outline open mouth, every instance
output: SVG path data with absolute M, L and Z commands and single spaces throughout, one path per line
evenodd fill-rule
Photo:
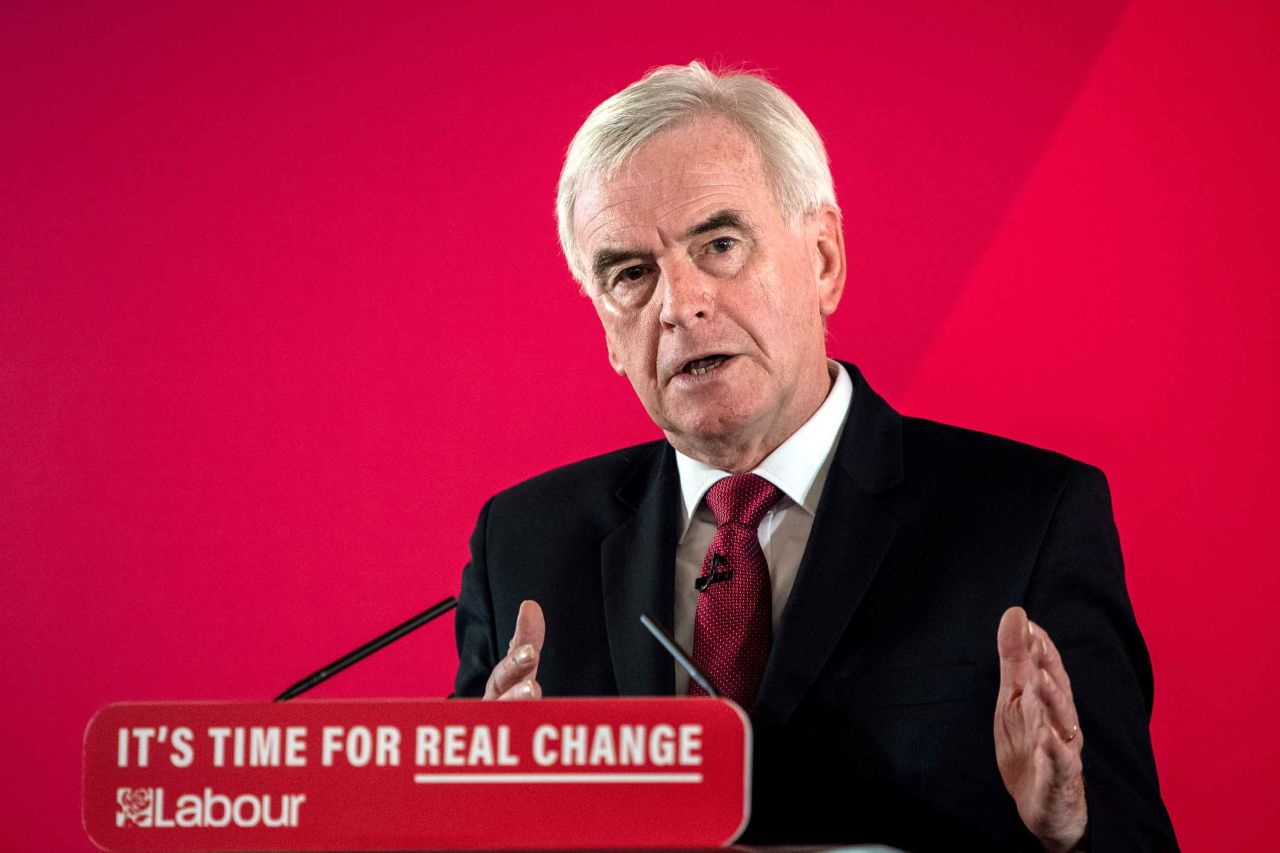
M 685 364 L 682 369 L 682 373 L 698 376 L 704 375 L 715 370 L 731 357 L 729 355 L 717 354 L 693 360 Z

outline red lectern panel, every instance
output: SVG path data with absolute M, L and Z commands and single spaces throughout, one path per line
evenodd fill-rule
M 357 850 L 654 847 L 704 847 L 728 844 L 744 829 L 749 811 L 750 728 L 741 710 L 729 701 L 704 699 L 575 699 L 496 703 L 459 700 L 296 701 L 291 703 L 146 703 L 110 705 L 99 712 L 86 728 L 83 815 L 87 833 L 98 846 L 111 851 L 194 850 Z

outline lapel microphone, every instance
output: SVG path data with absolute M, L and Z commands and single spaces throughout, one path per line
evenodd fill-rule
M 734 573 L 732 569 L 727 568 L 727 560 L 721 553 L 713 553 L 709 573 L 695 579 L 695 588 L 699 593 L 706 592 L 713 583 L 728 581 L 732 579 Z

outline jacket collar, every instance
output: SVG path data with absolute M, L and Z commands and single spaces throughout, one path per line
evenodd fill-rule
M 616 684 L 620 695 L 668 695 L 674 692 L 674 663 L 640 623 L 640 615 L 646 613 L 670 631 L 674 604 L 674 563 L 679 513 L 679 485 L 673 450 L 665 440 L 649 446 L 616 493 L 617 499 L 634 513 L 601 542 L 602 583 L 606 628 Z
M 819 675 L 843 635 L 878 570 L 900 522 L 902 506 L 900 484 L 904 476 L 901 417 L 869 386 L 856 367 L 846 363 L 854 388 L 854 396 L 801 563 L 772 648 L 754 714 L 757 728 L 784 724 Z

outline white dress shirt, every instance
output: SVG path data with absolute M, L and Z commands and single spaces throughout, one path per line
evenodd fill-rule
M 828 367 L 834 381 L 826 400 L 806 422 L 752 471 L 770 482 L 784 495 L 762 520 L 757 532 L 769 571 L 772 595 L 772 625 L 775 635 L 809 537 L 817 507 L 853 395 L 853 384 L 842 364 L 828 360 Z M 698 593 L 694 586 L 716 530 L 714 518 L 702 499 L 713 484 L 731 474 L 675 451 L 682 496 L 681 534 L 677 547 L 675 565 L 674 634 L 683 648 L 691 652 Z M 687 694 L 689 676 L 675 663 L 677 696 Z

